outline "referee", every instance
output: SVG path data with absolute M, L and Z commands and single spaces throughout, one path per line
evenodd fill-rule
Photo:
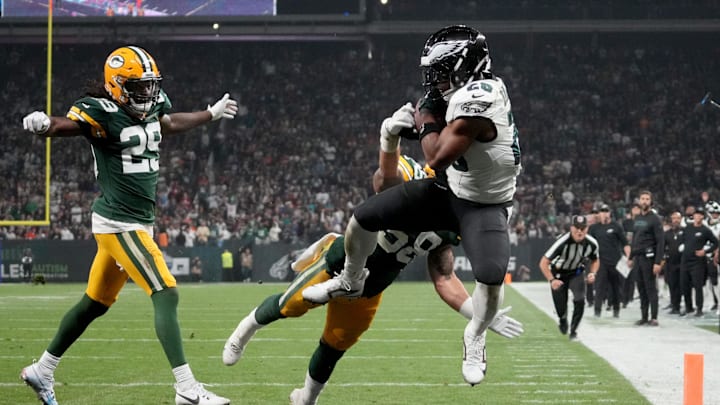
M 590 271 L 587 278 L 587 283 L 592 284 L 599 269 L 599 249 L 597 241 L 587 234 L 587 219 L 583 216 L 577 215 L 572 217 L 572 224 L 569 232 L 560 235 L 540 260 L 539 266 L 543 274 L 550 283 L 553 300 L 559 320 L 559 326 L 560 332 L 565 335 L 568 331 L 567 312 L 568 290 L 572 291 L 573 299 L 573 312 L 569 336 L 570 340 L 577 340 L 576 330 L 583 316 L 585 301 L 585 288 L 584 265 L 585 259 L 590 259 Z

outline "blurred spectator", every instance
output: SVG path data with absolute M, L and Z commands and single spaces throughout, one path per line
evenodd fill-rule
M 253 254 L 251 248 L 248 246 L 246 246 L 241 249 L 240 256 L 240 275 L 239 280 L 242 280 L 243 282 L 247 282 L 251 281 L 252 277 L 253 269 Z
M 191 280 L 195 282 L 202 282 L 202 275 L 203 271 L 201 259 L 196 255 L 191 261 L 191 265 L 190 272 Z
M 235 281 L 234 272 L 234 266 L 233 255 L 228 249 L 224 249 L 224 250 L 221 254 L 221 267 L 222 281 Z
M 169 246 L 218 245 L 233 238 L 246 243 L 307 243 L 330 231 L 342 232 L 356 205 L 368 196 L 372 168 L 363 163 L 375 158 L 378 126 L 382 118 L 401 103 L 421 96 L 415 53 L 405 51 L 407 41 L 417 45 L 418 37 L 399 36 L 377 41 L 373 58 L 368 60 L 364 43 L 349 42 L 333 48 L 317 43 L 182 43 L 182 51 L 168 43 L 149 50 L 165 63 L 160 67 L 177 110 L 191 109 L 208 102 L 195 93 L 230 91 L 244 102 L 243 114 L 238 119 L 197 130 L 195 136 L 163 138 L 157 205 L 157 226 L 167 232 Z M 712 35 L 636 34 L 533 35 L 533 41 L 499 34 L 489 37 L 490 44 L 500 43 L 504 53 L 494 53 L 493 70 L 509 84 L 519 131 L 524 171 L 519 180 L 512 225 L 519 244 L 528 238 L 553 237 L 567 229 L 572 211 L 587 214 L 598 201 L 618 208 L 617 217 L 622 218 L 640 187 L 656 190 L 656 206 L 663 215 L 708 192 L 708 198 L 719 199 L 720 161 L 711 147 L 720 125 L 716 111 L 691 112 L 705 89 L 720 88 L 720 79 L 706 73 L 718 70 L 720 48 Z M 30 89 L 20 84 L 44 81 L 42 44 L 7 45 L 1 73 L 7 80 L 0 97 L 6 109 L 0 117 L 0 165 L 5 181 L 0 182 L 0 220 L 37 220 L 45 217 L 44 140 L 23 135 L 19 127 L 22 116 L 45 103 L 41 85 Z M 88 143 L 81 138 L 52 144 L 52 175 L 49 195 L 51 228 L 22 226 L 0 228 L 0 238 L 90 239 L 90 206 L 97 193 L 92 160 L 85 152 Z M 54 113 L 82 93 L 81 86 L 89 76 L 87 68 L 77 61 L 104 57 L 112 45 L 84 45 L 56 44 L 56 65 L 74 67 L 56 72 L 53 82 Z M 422 154 L 416 142 L 403 142 L 403 152 L 420 158 Z M 208 61 L 221 61 L 212 76 L 196 74 L 206 69 Z M 391 2 L 396 9 L 408 1 Z

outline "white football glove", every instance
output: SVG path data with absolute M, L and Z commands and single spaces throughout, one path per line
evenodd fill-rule
M 411 103 L 407 103 L 394 112 L 392 116 L 387 118 L 382 122 L 380 131 L 381 135 L 380 141 L 381 143 L 381 148 L 384 152 L 391 153 L 397 150 L 400 140 L 399 133 L 405 129 L 412 131 L 415 127 L 414 114 L 415 110 Z
M 212 121 L 218 120 L 222 118 L 233 119 L 237 113 L 238 109 L 237 101 L 229 98 L 229 94 L 225 92 L 224 96 L 213 105 L 212 106 L 208 105 L 207 110 L 211 112 L 212 117 Z
M 23 118 L 23 128 L 28 131 L 39 135 L 46 133 L 48 131 L 51 122 L 49 116 L 43 112 L 39 111 L 34 111 Z
M 509 306 L 498 311 L 495 317 L 489 326 L 489 329 L 502 336 L 511 339 L 517 337 L 524 333 L 524 331 L 522 323 L 506 315 L 513 307 Z

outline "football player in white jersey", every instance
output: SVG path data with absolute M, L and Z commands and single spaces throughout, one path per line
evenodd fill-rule
M 460 233 L 464 250 L 470 261 L 477 284 L 472 295 L 473 315 L 463 334 L 464 352 L 462 371 L 465 381 L 472 385 L 481 383 L 486 373 L 485 339 L 486 329 L 495 316 L 503 297 L 502 287 L 510 255 L 508 225 L 517 177 L 520 172 L 520 150 L 507 90 L 502 80 L 492 74 L 488 47 L 483 34 L 467 26 L 457 25 L 444 28 L 429 37 L 422 52 L 421 65 L 424 71 L 426 94 L 415 109 L 410 103 L 404 105 L 381 124 L 382 138 L 397 136 L 419 139 L 427 162 L 436 172 L 437 178 L 407 182 L 391 188 L 370 198 L 357 208 L 346 229 L 345 240 L 346 259 L 343 273 L 337 277 L 303 290 L 303 297 L 310 302 L 323 303 L 336 296 L 357 296 L 363 292 L 366 259 L 375 248 L 378 230 L 386 229 L 409 231 L 451 230 Z
M 707 286 L 711 295 L 712 295 L 714 304 L 710 309 L 719 312 L 718 307 L 718 297 L 719 293 L 718 288 L 718 249 L 717 249 L 709 254 L 707 278 L 709 282 Z M 720 203 L 713 201 L 708 201 L 705 207 L 706 213 L 705 223 L 716 237 L 720 238 Z

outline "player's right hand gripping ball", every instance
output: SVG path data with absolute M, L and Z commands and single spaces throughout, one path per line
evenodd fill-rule
M 38 135 L 43 134 L 47 132 L 50 126 L 51 121 L 47 114 L 43 112 L 38 111 L 34 111 L 23 118 L 23 128 L 28 131 Z
M 407 103 L 394 112 L 392 116 L 385 119 L 381 126 L 381 136 L 398 136 L 409 139 L 418 139 L 417 135 L 414 129 L 415 125 L 414 118 L 414 114 L 415 110 L 410 103 Z

